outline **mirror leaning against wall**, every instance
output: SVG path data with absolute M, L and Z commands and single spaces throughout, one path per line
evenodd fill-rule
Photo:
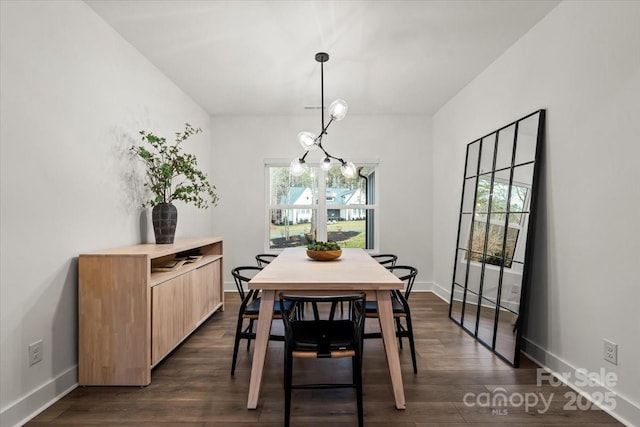
M 545 116 L 545 110 L 538 110 L 467 145 L 449 312 L 449 317 L 480 342 L 514 367 L 519 367 L 520 344 L 526 292 L 529 282 L 532 248 L 536 187 L 538 178 L 539 154 L 542 144 Z

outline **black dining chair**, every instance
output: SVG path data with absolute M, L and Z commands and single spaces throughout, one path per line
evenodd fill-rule
M 371 256 L 382 265 L 387 266 L 395 266 L 398 258 L 398 256 L 394 254 L 375 254 Z
M 414 338 L 410 308 L 408 301 L 418 272 L 416 268 L 411 266 L 390 266 L 386 268 L 404 282 L 405 286 L 404 291 L 396 290 L 391 291 L 391 298 L 393 314 L 396 325 L 396 336 L 399 342 L 399 346 L 402 350 L 402 338 L 408 338 L 409 341 L 414 373 L 417 373 L 417 367 Z M 378 318 L 378 309 L 376 301 L 368 301 L 366 304 L 366 317 L 371 318 Z M 364 339 L 377 338 L 382 338 L 381 332 L 364 333 Z M 400 320 L 404 318 L 406 326 Z
M 285 339 L 285 427 L 289 427 L 290 423 L 292 389 L 301 389 L 318 388 L 322 389 L 341 388 L 355 388 L 356 393 L 358 420 L 358 425 L 362 427 L 364 422 L 362 388 L 362 374 L 361 370 L 365 311 L 365 293 L 350 295 L 328 296 L 299 296 L 280 293 L 279 298 L 281 306 L 294 303 L 294 308 L 283 316 Z M 297 358 L 343 358 L 349 356 L 352 360 L 352 378 L 350 383 L 293 384 L 293 361 Z M 302 305 L 308 302 L 313 304 L 322 303 L 329 303 L 333 304 L 347 302 L 352 308 L 352 312 L 348 319 L 302 319 L 294 315 L 296 305 Z
M 378 263 L 384 266 L 395 266 L 398 258 L 398 256 L 394 254 L 374 254 L 370 256 L 375 259 Z M 336 305 L 333 305 L 331 309 L 331 315 L 333 316 L 335 315 Z M 341 314 L 344 315 L 344 307 L 341 303 L 340 309 L 341 307 Z
M 255 257 L 258 267 L 264 267 L 274 260 L 278 255 L 279 254 L 273 254 L 264 253 L 260 254 L 257 254 Z
M 263 268 L 267 265 L 271 263 L 279 254 L 272 254 L 264 253 L 262 254 L 257 254 L 255 257 L 258 266 Z M 299 305 L 298 310 L 298 314 L 304 318 L 304 307 Z M 314 316 L 318 319 L 318 308 L 315 303 L 312 308 L 313 308 Z
M 242 301 L 238 313 L 238 317 L 235 335 L 231 372 L 232 377 L 235 373 L 235 370 L 240 340 L 247 339 L 247 352 L 250 348 L 251 341 L 256 338 L 256 333 L 253 331 L 254 323 L 258 318 L 261 299 L 259 295 L 259 289 L 247 289 L 247 283 L 263 268 L 255 266 L 241 266 L 233 269 L 232 274 L 239 294 Z M 276 300 L 275 304 L 273 318 L 282 318 L 282 312 L 280 303 Z M 279 341 L 284 341 L 284 335 L 270 334 L 270 340 Z M 246 319 L 248 322 L 247 326 L 243 328 Z M 289 303 L 289 307 L 293 304 Z

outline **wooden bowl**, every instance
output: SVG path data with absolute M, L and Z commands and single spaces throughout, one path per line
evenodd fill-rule
M 327 261 L 334 260 L 340 257 L 342 253 L 341 249 L 337 250 L 321 251 L 307 250 L 306 252 L 308 257 L 314 260 L 321 261 Z

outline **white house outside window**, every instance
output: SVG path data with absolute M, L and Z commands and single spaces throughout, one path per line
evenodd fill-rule
M 296 177 L 290 175 L 288 163 L 267 162 L 265 169 L 268 199 L 266 208 L 267 216 L 266 249 L 272 251 L 292 247 L 306 246 L 310 240 L 325 241 L 329 240 L 338 242 L 342 248 L 351 247 L 376 250 L 376 240 L 375 165 L 360 166 L 358 176 L 351 179 L 345 178 L 337 167 L 325 172 L 317 165 L 309 164 L 309 168 L 303 175 Z

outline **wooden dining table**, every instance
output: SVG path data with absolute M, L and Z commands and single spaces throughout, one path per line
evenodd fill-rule
M 247 286 L 251 289 L 262 289 L 261 299 L 251 373 L 247 407 L 252 410 L 257 408 L 274 309 L 274 303 L 280 292 L 301 295 L 332 295 L 365 292 L 367 300 L 376 300 L 378 307 L 378 317 L 392 385 L 396 409 L 405 409 L 405 399 L 392 308 L 390 290 L 403 288 L 403 282 L 381 265 L 362 249 L 350 248 L 343 249 L 341 258 L 330 261 L 316 261 L 308 258 L 304 248 L 287 248 L 251 280 Z

